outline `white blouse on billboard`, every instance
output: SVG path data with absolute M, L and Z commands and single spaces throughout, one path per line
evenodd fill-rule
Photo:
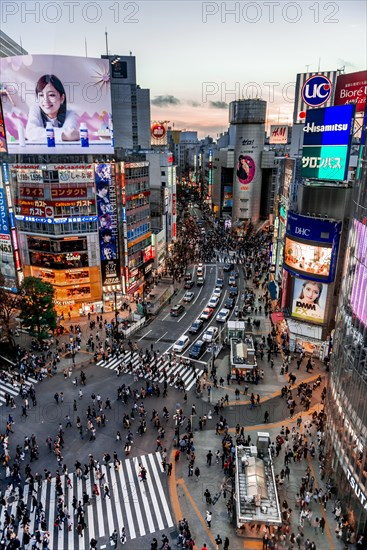
M 34 105 L 29 112 L 25 135 L 27 140 L 37 142 L 46 142 L 46 131 L 41 114 L 40 108 L 38 105 Z M 61 142 L 63 132 L 69 132 L 73 130 L 79 131 L 78 118 L 77 114 L 73 111 L 67 110 L 65 120 L 63 126 L 59 127 L 57 118 L 47 120 L 53 124 L 54 130 L 55 140 Z

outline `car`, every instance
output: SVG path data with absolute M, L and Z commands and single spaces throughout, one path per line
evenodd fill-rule
M 228 283 L 230 287 L 231 286 L 236 286 L 236 278 L 234 276 L 230 276 L 229 279 Z
M 209 301 L 208 303 L 208 307 L 213 308 L 217 307 L 217 306 L 219 302 L 219 297 L 217 296 L 212 296 Z
M 211 326 L 206 330 L 202 336 L 203 341 L 211 343 L 212 342 L 216 340 L 219 331 L 217 327 L 213 326 Z
M 234 264 L 232 263 L 226 263 L 223 268 L 223 269 L 225 272 L 229 272 L 233 270 L 234 268 Z
M 217 278 L 216 285 L 217 288 L 223 288 L 224 284 L 224 282 L 223 278 Z
M 186 292 L 183 298 L 183 301 L 186 302 L 191 302 L 193 299 L 195 295 L 194 292 L 189 292 L 191 291 L 187 292 Z
M 227 309 L 232 309 L 234 307 L 235 303 L 235 299 L 231 297 L 230 297 L 226 299 L 224 303 L 224 307 Z
M 205 320 L 209 320 L 213 314 L 214 310 L 213 308 L 207 307 L 203 310 L 203 311 L 200 316 L 200 319 Z
M 205 342 L 201 340 L 197 340 L 195 344 L 192 347 L 189 353 L 190 358 L 197 359 L 198 359 L 202 356 L 206 349 L 206 342 Z
M 202 277 L 203 275 L 203 266 L 202 264 L 198 264 L 197 269 L 197 275 L 198 277 Z
M 193 280 L 189 280 L 188 282 L 187 280 L 184 286 L 184 289 L 190 289 L 194 286 L 194 282 Z
M 188 336 L 186 335 L 182 335 L 176 342 L 173 347 L 173 351 L 179 353 L 183 352 L 185 348 L 189 345 L 190 341 Z
M 170 315 L 173 317 L 177 317 L 181 315 L 183 312 L 185 308 L 184 307 L 182 304 L 178 304 L 174 306 L 173 306 L 170 311 Z
M 204 285 L 205 281 L 205 278 L 203 276 L 199 276 L 197 279 L 197 286 L 201 286 Z
M 233 277 L 238 278 L 239 274 L 238 271 L 234 270 L 232 272 L 231 270 L 230 276 Z
M 232 286 L 229 291 L 229 295 L 230 297 L 234 297 L 238 295 L 238 287 L 236 286 Z
M 218 287 L 216 287 L 215 290 L 214 290 L 212 295 L 213 297 L 216 296 L 219 298 L 220 297 L 222 293 L 222 289 Z
M 216 321 L 219 322 L 226 322 L 230 314 L 230 310 L 226 309 L 227 308 L 222 308 L 218 313 L 216 317 Z
M 203 320 L 199 318 L 194 321 L 189 329 L 189 332 L 193 334 L 196 334 L 200 330 L 203 325 Z
M 193 277 L 191 272 L 187 272 L 185 275 L 185 281 L 191 281 Z

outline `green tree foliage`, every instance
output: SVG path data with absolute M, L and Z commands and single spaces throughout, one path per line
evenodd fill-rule
M 56 323 L 57 317 L 53 302 L 54 294 L 54 289 L 50 283 L 41 280 L 35 277 L 26 277 L 23 282 L 20 288 L 20 294 L 21 296 L 20 305 L 22 321 L 23 325 L 29 327 L 32 335 L 36 335 L 40 339 L 47 338 L 49 330 L 53 331 L 56 327 Z
M 20 306 L 20 299 L 19 295 L 8 291 L 4 288 L 5 282 L 5 277 L 0 272 L 0 324 L 2 329 L 1 332 L 2 338 L 5 338 L 13 348 L 15 344 L 13 337 L 12 323 L 13 319 L 18 311 Z

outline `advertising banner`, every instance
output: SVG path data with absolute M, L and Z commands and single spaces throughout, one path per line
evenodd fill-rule
M 1 96 L 0 99 L 0 153 L 6 153 L 7 151 L 7 146 L 5 129 L 3 116 L 2 103 Z
M 231 186 L 224 186 L 223 193 L 223 199 L 222 208 L 232 208 L 233 204 L 233 187 Z
M 285 242 L 284 259 L 285 266 L 296 273 L 307 274 L 310 279 L 316 280 L 329 281 L 334 278 L 334 268 L 332 269 L 332 246 L 315 245 L 304 242 L 296 241 L 286 236 Z
M 354 313 L 362 323 L 367 324 L 367 265 L 366 261 L 367 255 L 367 226 L 354 219 L 355 260 L 356 258 L 355 267 L 354 280 L 351 298 L 351 305 Z
M 269 144 L 286 144 L 288 140 L 288 126 L 286 125 L 271 125 L 270 129 Z
M 99 164 L 95 166 L 96 191 L 97 199 L 98 221 L 100 244 L 100 251 L 102 278 L 102 285 L 120 285 L 120 266 L 118 250 L 117 210 L 116 195 L 116 188 L 115 184 L 112 180 L 112 168 L 111 164 Z
M 356 107 L 356 113 L 364 112 L 366 106 L 367 86 L 367 70 L 346 74 L 339 75 L 337 79 L 334 100 L 334 105 L 339 105 L 354 104 Z
M 4 118 L 9 154 L 28 154 L 113 153 L 113 136 L 111 116 L 111 102 L 109 61 L 103 59 L 53 55 L 28 55 L 0 58 Z
M 294 278 L 293 295 L 291 312 L 291 316 L 302 321 L 320 324 L 324 323 L 326 301 L 328 286 L 326 284 L 309 280 Z
M 306 123 L 303 129 L 304 133 L 304 141 L 302 155 L 302 161 L 301 176 L 304 178 L 314 178 L 318 179 L 343 181 L 347 178 L 349 163 L 349 157 L 352 135 L 353 121 L 355 109 L 355 105 L 345 105 L 338 107 L 332 107 L 307 111 Z
M 305 114 L 311 109 L 323 106 L 331 106 L 333 103 L 333 98 L 338 71 L 324 71 L 319 73 L 311 72 L 297 74 L 296 81 L 294 106 L 293 123 L 295 124 L 304 122 Z
M 154 146 L 167 145 L 167 122 L 163 121 L 165 122 L 154 121 L 151 125 L 150 134 L 151 132 L 151 145 Z
M 285 162 L 284 168 L 283 183 L 281 191 L 281 194 L 286 198 L 290 197 L 289 196 L 289 191 L 294 179 L 295 163 L 294 159 L 286 159 Z
M 335 246 L 338 244 L 341 230 L 341 222 L 325 220 L 303 216 L 291 211 L 288 211 L 287 226 L 287 235 L 297 238 L 305 239 L 318 242 L 331 244 Z

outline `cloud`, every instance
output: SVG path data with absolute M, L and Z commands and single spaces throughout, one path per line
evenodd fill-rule
M 192 107 L 196 108 L 201 106 L 201 103 L 198 102 L 193 100 L 188 100 L 187 103 L 189 105 Z
M 228 104 L 226 102 L 222 101 L 210 101 L 209 104 L 210 107 L 216 109 L 226 109 L 228 108 Z
M 172 95 L 158 95 L 160 96 L 156 96 L 151 102 L 152 104 L 159 107 L 164 107 L 170 105 L 178 105 L 181 103 L 180 100 Z

